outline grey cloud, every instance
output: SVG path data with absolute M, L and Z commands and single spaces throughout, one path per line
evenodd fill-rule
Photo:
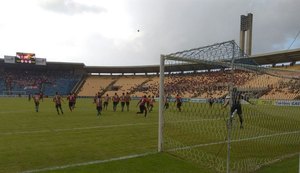
M 253 43 L 253 53 L 261 53 L 286 49 L 287 42 L 294 38 L 300 28 L 299 20 L 300 12 L 298 8 L 300 4 L 299 0 L 243 0 L 244 1 L 236 0 L 169 0 L 158 1 L 136 0 L 131 0 L 128 4 L 129 11 L 137 23 L 143 26 L 149 36 L 145 36 L 145 40 L 144 44 L 152 51 L 162 51 L 159 53 L 167 53 L 206 45 L 229 40 L 235 40 L 238 44 L 239 40 L 239 33 L 240 15 L 249 13 L 250 12 L 254 14 Z
M 300 12 L 298 8 L 300 5 L 300 1 L 296 0 L 288 0 L 284 1 L 278 0 L 273 0 L 271 4 L 266 2 L 256 6 L 256 16 L 254 19 L 254 29 L 253 40 L 255 44 L 253 46 L 255 50 L 259 53 L 280 50 L 284 50 L 288 48 L 292 41 L 295 37 L 297 33 L 300 29 L 300 22 L 299 15 L 300 17 Z M 300 42 L 300 38 L 298 38 L 296 44 L 290 48 L 296 48 L 295 45 Z
M 159 54 L 153 56 L 153 52 L 149 53 L 150 50 L 140 46 L 142 40 L 137 40 L 133 43 L 124 45 L 121 47 L 114 47 L 114 42 L 112 39 L 106 38 L 98 34 L 92 34 L 86 41 L 86 45 L 84 53 L 89 58 L 85 61 L 87 65 L 94 65 L 96 64 L 100 66 L 106 65 L 111 66 L 137 65 L 158 64 L 159 60 Z
M 77 3 L 72 0 L 45 0 L 40 2 L 40 6 L 45 9 L 47 10 L 65 14 L 70 15 L 72 15 L 86 12 L 91 13 L 99 13 L 107 11 L 105 10 L 107 9 L 97 6 L 91 6 L 78 3 Z
M 235 40 L 238 44 L 239 40 L 239 35 L 240 15 L 251 12 L 254 16 L 253 37 L 253 54 L 264 53 L 287 49 L 289 45 L 300 29 L 300 10 L 297 9 L 300 5 L 300 0 L 215 0 L 128 0 L 126 3 L 126 8 L 131 18 L 130 25 L 141 31 L 142 36 L 133 41 L 128 43 L 125 47 L 120 48 L 115 46 L 112 40 L 99 36 L 94 36 L 88 39 L 85 49 L 85 54 L 88 58 L 84 61 L 89 65 L 97 64 L 102 65 L 142 65 L 159 64 L 159 60 L 160 54 L 166 54 L 178 51 L 199 47 L 230 40 Z M 300 46 L 300 36 L 291 48 L 296 48 Z M 66 7 L 60 5 L 61 10 Z

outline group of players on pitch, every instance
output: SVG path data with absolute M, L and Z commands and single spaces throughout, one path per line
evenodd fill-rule
M 94 102 L 96 105 L 97 112 L 97 116 L 101 116 L 102 106 L 103 104 L 104 109 L 107 110 L 107 108 L 109 100 L 112 100 L 113 104 L 113 111 L 116 111 L 117 107 L 118 104 L 121 103 L 121 111 L 123 112 L 125 107 L 125 105 L 128 112 L 131 99 L 129 93 L 124 94 L 124 93 L 120 96 L 116 93 L 111 99 L 107 94 L 104 98 L 104 102 L 101 97 L 100 93 L 97 93 L 94 98 Z M 238 91 L 236 87 L 235 86 L 232 90 L 232 91 L 230 96 L 226 97 L 224 104 L 223 103 L 222 108 L 226 108 L 230 103 L 231 106 L 230 110 L 231 120 L 233 119 L 235 114 L 237 114 L 239 118 L 240 122 L 240 128 L 243 128 L 243 119 L 242 112 L 241 101 L 244 97 L 242 94 L 242 92 Z M 140 99 L 137 104 L 138 105 L 140 110 L 137 114 L 142 114 L 146 117 L 148 112 L 151 112 L 154 106 L 155 100 L 154 96 L 149 96 L 143 95 Z M 183 111 L 182 110 L 182 105 L 183 101 L 182 97 L 178 94 L 177 94 L 174 101 L 176 103 L 176 107 L 179 112 Z M 164 98 L 164 110 L 167 110 L 172 99 L 170 95 L 166 95 Z M 214 100 L 212 99 L 208 99 L 208 103 L 209 103 L 211 107 L 214 102 Z
M 97 114 L 98 118 L 101 114 L 102 110 L 107 110 L 109 102 L 112 101 L 113 107 L 113 111 L 115 112 L 119 103 L 121 104 L 121 111 L 123 112 L 126 105 L 126 110 L 129 111 L 130 101 L 131 103 L 131 97 L 127 91 L 126 96 L 124 92 L 120 97 L 116 92 L 114 96 L 110 97 L 108 94 L 102 98 L 101 94 L 98 92 L 95 96 L 93 102 L 96 106 Z M 232 120 L 235 113 L 239 116 L 240 124 L 240 128 L 243 128 L 243 120 L 241 104 L 241 100 L 243 97 L 242 93 L 238 91 L 236 87 L 234 87 L 231 92 L 231 96 L 227 97 L 222 108 L 226 108 L 229 104 L 231 100 L 230 116 Z M 147 115 L 147 113 L 152 111 L 154 106 L 155 100 L 154 96 L 149 96 L 143 95 L 137 104 L 140 111 L 136 112 L 138 114 L 144 114 L 145 118 Z M 61 95 L 57 91 L 53 99 L 54 104 L 55 102 L 55 107 L 58 115 L 63 114 L 62 104 L 63 100 Z M 67 97 L 70 112 L 74 110 L 76 102 L 77 97 L 75 93 L 70 93 Z M 35 109 L 37 113 L 39 110 L 39 103 L 43 98 L 43 94 L 37 93 L 32 96 L 35 104 Z M 177 94 L 175 98 L 176 106 L 179 112 L 181 112 L 182 103 L 183 103 L 181 96 Z M 165 110 L 169 108 L 169 103 L 171 99 L 171 95 L 167 95 L 164 99 L 164 108 Z M 214 102 L 213 99 L 208 99 L 208 102 L 211 107 Z M 29 96 L 29 100 L 32 98 Z
M 116 92 L 111 98 L 108 94 L 102 98 L 100 94 L 101 93 L 97 93 L 94 98 L 94 102 L 96 105 L 97 112 L 97 116 L 100 116 L 102 110 L 107 110 L 108 105 L 110 100 L 112 101 L 113 107 L 113 111 L 115 112 L 119 103 L 121 104 L 121 109 L 122 113 L 125 109 L 125 105 L 128 112 L 131 100 L 130 94 L 127 91 L 126 96 L 124 92 L 120 97 Z M 152 111 L 154 106 L 155 100 L 154 96 L 148 96 L 148 97 L 145 95 L 138 101 L 137 106 L 139 106 L 140 111 L 136 113 L 139 114 L 144 114 L 145 118 L 147 115 L 147 113 Z
M 242 130 L 244 121 L 243 117 L 242 112 L 241 100 L 244 99 L 245 101 L 245 95 L 235 87 L 233 87 L 232 90 L 231 95 L 228 95 L 225 99 L 223 106 L 222 104 L 222 109 L 226 108 L 229 105 L 231 105 L 230 110 L 230 119 L 231 123 L 234 118 L 235 114 L 237 114 L 239 118 L 240 123 L 240 127 Z M 177 94 L 177 95 L 175 98 L 176 106 L 179 112 L 181 112 L 181 107 L 183 102 L 181 97 Z M 171 99 L 171 96 L 169 95 L 164 98 L 164 108 L 165 110 L 169 108 L 169 103 Z M 215 101 L 213 98 L 210 98 L 206 101 L 208 102 L 210 107 L 212 107 L 212 106 Z M 248 102 L 250 103 L 249 100 Z
M 120 97 L 116 92 L 114 96 L 110 97 L 108 94 L 102 98 L 100 93 L 98 92 L 95 96 L 93 100 L 93 102 L 96 106 L 97 114 L 98 118 L 101 114 L 102 110 L 107 110 L 110 100 L 112 101 L 113 107 L 113 109 L 114 113 L 117 109 L 119 102 L 121 105 L 121 109 L 122 113 L 125 109 L 125 105 L 128 112 L 131 100 L 129 93 L 123 93 Z M 152 111 L 154 106 L 155 101 L 154 96 L 148 96 L 148 97 L 145 95 L 138 101 L 137 106 L 139 106 L 140 111 L 136 113 L 139 114 L 144 114 L 145 118 L 147 115 L 147 113 Z M 55 103 L 55 107 L 58 115 L 63 114 L 64 114 L 62 107 L 62 102 L 64 102 L 61 95 L 57 92 L 53 98 L 53 102 Z M 29 101 L 30 101 L 32 97 L 35 105 L 35 111 L 37 112 L 39 111 L 39 107 L 40 101 L 41 100 L 43 99 L 43 95 L 41 93 L 37 93 L 31 97 L 29 94 Z M 70 93 L 67 97 L 69 108 L 71 112 L 74 110 L 76 102 L 77 97 L 75 93 Z
M 58 115 L 63 114 L 64 114 L 62 107 L 62 104 L 63 100 L 61 95 L 57 92 L 53 98 L 53 102 L 55 103 L 55 107 Z M 75 93 L 70 93 L 67 97 L 67 99 L 69 103 L 69 108 L 71 112 L 74 110 L 76 102 L 76 99 L 77 97 Z M 32 96 L 35 106 L 35 111 L 38 112 L 39 112 L 39 108 L 40 100 L 43 100 L 43 94 L 39 93 L 37 93 Z M 31 98 L 31 95 L 29 95 L 28 99 L 30 102 Z

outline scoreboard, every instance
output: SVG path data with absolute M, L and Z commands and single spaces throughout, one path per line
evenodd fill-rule
M 4 62 L 7 63 L 13 64 L 16 63 L 33 64 L 34 65 L 46 65 L 46 59 L 44 58 L 36 58 L 36 57 L 35 53 L 28 53 L 18 52 L 17 51 L 16 56 L 6 56 L 5 54 L 4 58 Z
M 18 52 L 17 51 L 16 56 L 15 62 L 18 63 L 24 63 L 35 64 L 36 60 L 35 54 L 33 53 L 26 53 Z

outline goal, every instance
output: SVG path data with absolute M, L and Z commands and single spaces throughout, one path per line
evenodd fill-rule
M 233 40 L 212 45 L 161 56 L 160 79 L 160 94 L 158 152 L 166 152 L 208 168 L 215 172 L 251 172 L 276 161 L 299 154 L 300 149 L 300 118 L 299 114 L 300 108 L 300 82 L 300 72 L 283 69 L 276 69 L 259 66 L 254 59 L 247 57 Z M 183 102 L 180 112 L 175 102 L 178 94 Z M 168 109 L 163 105 L 169 101 Z

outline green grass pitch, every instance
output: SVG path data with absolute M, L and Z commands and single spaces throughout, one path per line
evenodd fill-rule
M 104 110 L 99 118 L 96 115 L 96 110 L 94 105 L 92 99 L 78 99 L 75 110 L 70 113 L 66 100 L 63 105 L 64 115 L 57 115 L 54 104 L 50 98 L 40 103 L 40 111 L 35 113 L 33 100 L 29 101 L 24 98 L 0 98 L 0 172 L 6 173 L 21 172 L 32 172 L 36 171 L 45 172 L 120 172 L 156 172 L 160 173 L 171 172 L 189 172 L 194 173 L 198 172 L 211 173 L 212 171 L 202 166 L 173 156 L 165 153 L 157 153 L 158 113 L 158 106 L 156 102 L 153 112 L 149 113 L 146 118 L 142 115 L 137 115 L 138 108 L 135 101 L 131 102 L 130 111 L 120 112 L 120 104 L 116 112 L 112 112 L 112 104 L 110 103 L 108 110 Z M 298 169 L 298 157 L 291 158 L 267 167 L 257 172 L 266 173 L 280 171 L 276 173 L 287 172 L 296 173 Z

